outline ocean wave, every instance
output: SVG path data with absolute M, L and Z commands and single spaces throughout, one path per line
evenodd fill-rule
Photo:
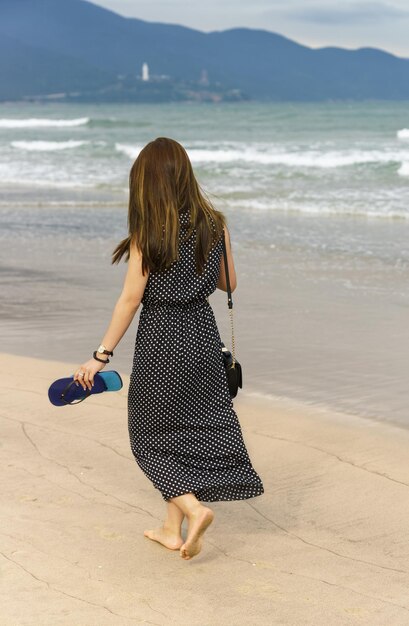
M 27 200 L 23 198 L 24 199 L 2 201 L 0 199 L 0 208 L 6 208 L 8 209 L 16 207 L 26 207 L 39 208 L 43 209 L 48 207 L 67 208 L 83 208 L 118 207 L 120 203 L 116 199 L 115 201 L 103 200 L 87 200 L 81 199 L 81 201 L 75 201 L 60 200 L 56 201 L 47 199 L 47 198 L 36 201 Z
M 238 162 L 251 163 L 257 163 L 263 165 L 273 165 L 300 168 L 316 168 L 327 169 L 374 163 L 374 164 L 399 163 L 409 159 L 409 151 L 401 152 L 394 152 L 371 150 L 339 151 L 324 152 L 320 151 L 303 151 L 295 152 L 258 150 L 254 148 L 230 149 L 219 150 L 209 149 L 186 148 L 190 158 L 193 164 L 217 164 Z M 143 146 L 117 143 L 115 146 L 116 150 L 133 159 L 137 157 Z
M 409 156 L 409 152 L 401 154 L 393 152 L 371 151 L 335 151 L 323 153 L 318 151 L 292 152 L 261 152 L 249 149 L 241 152 L 229 150 L 222 151 L 187 150 L 193 162 L 201 163 L 214 162 L 218 163 L 238 161 L 247 162 L 252 162 L 267 165 L 282 165 L 287 167 L 316 168 L 327 169 L 373 163 L 387 163 L 400 162 Z
M 61 180 L 61 181 L 42 178 L 35 178 L 23 180 L 16 174 L 11 173 L 10 175 L 4 176 L 0 174 L 0 187 L 10 185 L 17 185 L 21 188 L 30 189 L 30 187 L 36 188 L 53 189 L 94 189 L 95 185 L 92 183 L 88 183 L 81 181 L 77 181 Z
M 73 127 L 87 125 L 91 119 L 87 117 L 82 117 L 84 118 L 66 119 L 31 118 L 20 119 L 6 118 L 0 119 L 0 128 L 7 129 L 27 128 L 58 127 Z
M 409 176 L 409 161 L 407 162 L 403 162 L 398 170 L 398 174 L 401 176 Z
M 409 129 L 405 128 L 402 129 L 397 131 L 397 137 L 400 139 L 409 139 Z
M 142 149 L 142 146 L 126 144 L 118 143 L 116 143 L 115 146 L 116 151 L 124 154 L 128 157 L 132 159 L 136 159 Z
M 114 117 L 109 118 L 91 118 L 89 122 L 89 127 L 102 128 L 145 128 L 153 125 L 148 121 L 143 121 L 119 119 Z
M 398 219 L 409 220 L 409 211 L 404 209 L 401 210 L 385 206 L 385 209 L 362 208 L 358 206 L 354 207 L 353 205 L 333 206 L 303 202 L 296 203 L 285 201 L 256 199 L 252 200 L 247 200 L 243 203 L 238 200 L 226 201 L 227 206 L 232 210 L 243 209 L 247 211 L 269 211 L 277 213 L 289 213 L 322 216 L 368 218 L 391 219 Z
M 80 147 L 88 143 L 87 141 L 77 141 L 73 140 L 63 141 L 43 141 L 40 140 L 36 141 L 12 141 L 10 145 L 14 148 L 27 151 L 36 151 L 40 152 L 57 151 L 76 148 Z

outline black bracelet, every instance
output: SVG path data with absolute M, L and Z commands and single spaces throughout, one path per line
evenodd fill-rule
M 107 357 L 106 361 L 105 359 L 101 359 L 96 356 L 97 355 L 97 351 L 95 350 L 93 353 L 93 358 L 98 361 L 101 362 L 105 363 L 109 363 L 110 361 Z

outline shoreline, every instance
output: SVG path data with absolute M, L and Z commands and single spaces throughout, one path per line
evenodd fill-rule
M 369 416 L 353 412 L 344 411 L 323 402 L 316 402 L 289 396 L 283 394 L 277 395 L 257 389 L 239 389 L 238 395 L 233 400 L 234 405 L 255 403 L 261 409 L 265 409 L 290 411 L 312 412 L 325 418 L 336 416 L 342 416 L 357 424 L 374 423 L 409 433 L 409 425 L 385 421 L 374 416 Z M 45 371 L 50 371 L 53 364 L 62 369 L 49 383 L 58 378 L 69 377 L 73 369 L 80 364 L 69 360 L 63 360 L 41 357 L 33 357 L 17 353 L 0 351 L 0 369 L 4 366 L 5 360 L 10 359 L 18 363 L 20 359 L 24 365 L 26 361 L 31 361 L 35 364 L 41 363 Z M 110 366 L 106 371 L 113 370 L 117 371 L 124 382 L 124 386 L 120 392 L 114 392 L 123 395 L 129 383 L 129 375 L 120 368 L 115 367 L 115 363 L 111 362 Z M 93 397 L 101 397 L 100 393 Z M 106 397 L 107 393 L 102 395 Z
M 403 252 L 407 229 L 391 224 L 348 225 L 345 220 L 332 220 L 330 234 L 323 236 L 328 230 L 319 219 L 238 212 L 226 215 L 232 226 L 233 249 L 239 284 L 233 295 L 236 355 L 243 368 L 244 389 L 290 398 L 377 420 L 408 426 L 409 393 L 405 374 L 409 366 L 409 336 L 407 331 L 409 259 Z M 0 312 L 3 324 L 2 349 L 6 352 L 49 359 L 61 354 L 68 360 L 81 362 L 89 358 L 107 327 L 126 272 L 126 264 L 111 266 L 110 253 L 125 233 L 125 212 L 107 208 L 102 212 L 95 208 L 89 213 L 71 209 L 63 225 L 56 210 L 11 212 L 0 209 L 0 231 L 14 235 L 2 238 L 3 261 L 0 271 L 4 292 Z M 230 348 L 231 333 L 226 294 L 217 289 L 209 298 L 223 342 Z M 116 353 L 113 365 L 120 370 L 130 372 L 140 308 Z M 329 246 L 315 248 L 312 244 L 325 240 Z M 92 229 L 85 224 L 85 214 L 91 219 Z M 26 221 L 32 226 L 32 234 L 28 236 Z
M 245 414 L 252 406 L 265 417 L 280 414 L 295 416 L 303 416 L 324 423 L 360 429 L 383 430 L 392 437 L 399 437 L 399 433 L 408 438 L 409 444 L 409 428 L 402 424 L 385 421 L 376 418 L 345 411 L 341 411 L 323 403 L 316 403 L 289 397 L 284 395 L 275 395 L 256 390 L 245 391 L 240 389 L 237 396 L 233 400 L 233 408 L 239 413 L 243 410 Z M 47 359 L 0 352 L 0 372 L 3 380 L 14 371 L 17 379 L 29 368 L 34 366 L 41 375 L 29 374 L 30 384 L 37 379 L 40 383 L 46 405 L 53 410 L 61 411 L 61 407 L 55 407 L 48 401 L 47 390 L 50 384 L 58 378 L 69 377 L 78 363 L 53 359 Z M 102 399 L 119 397 L 127 398 L 130 375 L 112 366 L 105 371 L 117 370 L 123 381 L 123 388 L 117 392 L 98 394 L 91 397 L 92 402 L 98 403 Z M 18 387 L 11 389 L 15 391 L 26 390 L 25 383 L 19 383 Z M 10 388 L 1 385 L 2 392 Z M 12 371 L 7 370 L 11 362 Z M 31 389 L 31 393 L 41 394 Z M 250 420 L 245 426 L 251 426 Z
M 387 420 L 378 415 L 350 410 L 346 410 L 322 400 L 312 400 L 284 394 L 274 394 L 259 388 L 254 387 L 249 389 L 239 389 L 238 395 L 233 401 L 234 405 L 244 403 L 255 403 L 261 408 L 276 410 L 295 410 L 313 412 L 317 415 L 323 415 L 330 419 L 336 416 L 340 416 L 360 424 L 377 424 L 401 430 L 409 434 L 409 422 Z M 3 357 L 9 357 L 23 359 L 32 359 L 50 364 L 55 363 L 61 366 L 65 363 L 66 368 L 61 375 L 55 376 L 55 379 L 67 377 L 71 374 L 70 367 L 74 368 L 80 364 L 68 360 L 64 361 L 43 357 L 31 357 L 15 352 L 0 352 L 0 364 Z M 129 380 L 129 374 L 125 373 L 122 368 L 115 367 L 115 363 L 111 363 L 111 369 L 117 370 L 123 380 Z M 132 324 L 137 327 L 137 321 Z
M 241 501 L 211 503 L 216 519 L 205 535 L 202 553 L 187 563 L 178 554 L 144 537 L 143 530 L 161 525 L 165 510 L 163 500 L 133 460 L 127 432 L 127 390 L 130 377 L 120 372 L 125 386 L 118 392 L 94 395 L 75 407 L 55 407 L 48 401 L 47 390 L 53 379 L 70 375 L 72 364 L 0 353 L 2 446 L 4 465 L 2 474 L 3 508 L 2 548 L 4 588 L 9 600 L 4 604 L 3 621 L 16 626 L 36 623 L 85 626 L 97 622 L 102 626 L 130 625 L 136 622 L 196 626 L 237 623 L 245 612 L 248 626 L 270 623 L 272 607 L 277 623 L 290 626 L 300 623 L 310 626 L 365 624 L 369 626 L 406 625 L 408 611 L 409 559 L 407 541 L 409 466 L 407 462 L 409 432 L 394 424 L 377 422 L 278 398 L 273 402 L 239 393 L 233 401 L 252 463 L 264 482 L 265 492 L 261 496 Z

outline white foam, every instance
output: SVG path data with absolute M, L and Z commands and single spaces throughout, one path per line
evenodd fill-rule
M 318 168 L 327 169 L 372 163 L 399 163 L 409 158 L 409 152 L 369 150 L 319 151 L 308 151 L 288 152 L 279 148 L 259 149 L 252 147 L 232 147 L 223 149 L 186 148 L 190 158 L 193 164 L 215 164 L 241 162 L 248 163 L 256 163 L 264 165 L 273 165 L 297 168 Z M 138 145 L 116 143 L 115 147 L 117 151 L 121 152 L 133 159 L 137 157 L 142 147 Z
M 78 180 L 74 173 L 72 175 L 68 169 L 59 167 L 58 164 L 42 164 L 40 159 L 36 158 L 24 172 L 24 176 L 22 176 L 22 170 L 21 161 L 17 160 L 3 163 L 0 160 L 0 186 L 16 185 L 20 188 L 23 187 L 28 188 L 32 187 L 51 188 L 68 188 L 72 189 L 79 188 L 91 188 L 94 186 L 91 181 Z
M 52 141 L 12 141 L 10 145 L 14 148 L 27 151 L 38 151 L 40 152 L 57 151 L 76 148 L 81 147 L 89 142 L 83 141 L 79 141 L 69 140 L 60 142 Z
M 64 119 L 31 118 L 22 119 L 4 118 L 0 119 L 0 128 L 30 128 L 53 127 L 72 127 L 85 125 L 89 123 L 90 118 L 86 117 L 78 118 L 68 120 Z
M 408 128 L 404 128 L 402 129 L 397 131 L 397 137 L 400 139 L 409 139 L 409 130 Z
M 243 151 L 225 150 L 214 151 L 198 150 L 187 150 L 192 162 L 201 163 L 213 162 L 215 163 L 240 161 L 248 163 L 253 162 L 268 165 L 282 165 L 288 167 L 313 168 L 333 168 L 372 163 L 379 163 L 400 162 L 404 158 L 409 156 L 409 152 L 404 154 L 371 150 L 365 151 L 341 151 L 323 152 L 319 151 L 281 152 L 262 152 L 252 149 L 248 149 Z
M 142 149 L 142 146 L 136 145 L 124 144 L 120 143 L 116 143 L 115 145 L 115 149 L 119 152 L 120 152 L 132 159 L 136 159 Z
M 400 168 L 398 170 L 398 174 L 401 176 L 409 176 L 409 161 L 402 163 Z
M 94 185 L 78 181 L 53 181 L 45 179 L 40 179 L 34 178 L 23 181 L 21 179 L 17 174 L 2 177 L 1 175 L 0 186 L 4 185 L 16 185 L 27 188 L 34 187 L 56 189 L 92 189 Z
M 225 163 L 240 160 L 240 152 L 236 150 L 228 150 L 186 149 L 192 162 L 196 162 Z M 133 159 L 137 157 L 142 149 L 142 146 L 136 145 L 116 143 L 115 146 L 116 150 Z
M 296 213 L 308 215 L 327 216 L 349 216 L 369 218 L 387 218 L 385 219 L 397 218 L 409 220 L 409 211 L 405 209 L 400 210 L 395 208 L 393 203 L 388 204 L 379 209 L 368 207 L 362 207 L 352 204 L 332 205 L 319 202 L 314 204 L 307 201 L 299 202 L 293 202 L 288 200 L 268 199 L 267 198 L 239 200 L 233 198 L 225 200 L 227 206 L 233 210 L 238 208 L 248 211 L 270 211 L 280 213 Z

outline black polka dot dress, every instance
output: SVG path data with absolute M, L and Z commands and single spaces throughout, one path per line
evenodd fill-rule
M 185 493 L 194 493 L 198 500 L 206 502 L 248 499 L 265 493 L 262 482 L 252 465 L 243 439 L 241 428 L 230 397 L 221 352 L 221 340 L 212 308 L 207 297 L 216 290 L 222 251 L 222 237 L 217 241 L 210 252 L 202 276 L 195 273 L 195 229 L 190 239 L 179 243 L 180 258 L 164 271 L 150 272 L 142 301 L 128 395 L 128 426 L 131 448 L 137 464 L 160 492 L 165 501 Z M 189 213 L 180 212 L 180 240 L 189 222 Z

